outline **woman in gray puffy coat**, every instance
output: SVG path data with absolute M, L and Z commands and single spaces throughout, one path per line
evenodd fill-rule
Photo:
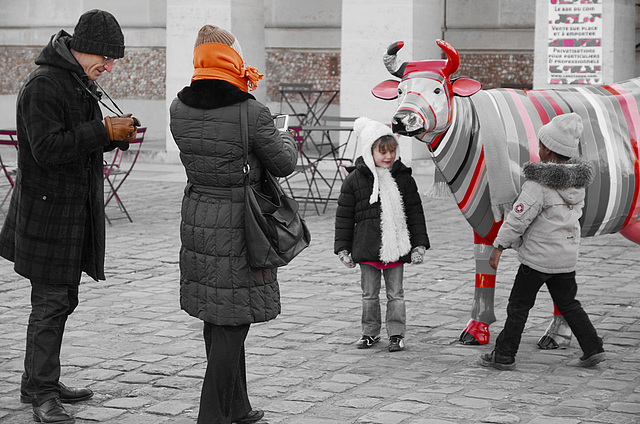
M 276 269 L 253 269 L 248 265 L 244 224 L 244 197 L 243 148 L 240 125 L 240 103 L 248 102 L 248 157 L 251 183 L 258 184 L 265 169 L 279 177 L 291 174 L 297 160 L 297 149 L 291 134 L 276 130 L 269 109 L 248 93 L 262 76 L 254 68 L 245 66 L 239 44 L 231 33 L 218 27 L 206 25 L 199 30 L 194 51 L 195 71 L 190 85 L 180 91 L 170 107 L 170 127 L 188 178 L 182 205 L 180 265 L 180 304 L 187 313 L 204 321 L 204 337 L 208 363 L 202 389 L 198 423 L 251 423 L 260 420 L 265 413 L 252 408 L 247 396 L 244 344 L 251 323 L 268 321 L 280 314 L 280 296 Z

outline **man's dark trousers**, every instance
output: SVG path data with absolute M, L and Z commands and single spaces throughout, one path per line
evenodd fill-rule
M 68 316 L 74 311 L 78 304 L 78 292 L 79 282 L 64 284 L 52 284 L 31 280 L 31 302 L 32 308 L 28 323 L 25 359 L 21 385 L 21 392 L 30 395 L 34 406 L 40 405 L 48 400 L 59 396 L 58 384 L 61 370 L 60 361 L 60 354 L 65 326 Z

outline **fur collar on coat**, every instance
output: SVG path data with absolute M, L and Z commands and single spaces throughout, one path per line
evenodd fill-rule
M 525 178 L 556 190 L 571 188 L 583 188 L 589 185 L 593 181 L 594 175 L 593 164 L 586 162 L 578 162 L 571 161 L 562 164 L 553 162 L 543 162 L 537 163 L 529 162 L 524 165 L 523 170 Z
M 237 87 L 230 83 L 222 80 L 209 79 L 207 80 L 197 80 L 192 82 L 190 86 L 185 87 L 178 93 L 177 97 L 185 104 L 191 107 L 199 109 L 214 109 L 242 102 L 249 99 L 255 99 L 254 96 L 241 90 Z

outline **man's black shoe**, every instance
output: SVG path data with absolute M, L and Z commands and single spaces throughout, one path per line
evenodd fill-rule
M 33 418 L 35 422 L 60 424 L 74 424 L 75 420 L 64 408 L 61 403 L 59 398 L 53 398 L 46 401 L 41 405 L 33 407 Z
M 264 416 L 264 411 L 257 409 L 251 411 L 246 415 L 232 422 L 235 424 L 251 424 L 261 420 Z
M 66 403 L 73 403 L 83 401 L 92 398 L 94 394 L 93 391 L 87 388 L 70 388 L 59 382 L 59 397 L 61 402 Z M 20 398 L 21 403 L 32 403 L 32 399 L 29 395 L 25 393 L 21 393 Z

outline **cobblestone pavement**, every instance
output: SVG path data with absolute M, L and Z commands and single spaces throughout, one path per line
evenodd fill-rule
M 424 263 L 406 267 L 404 283 L 408 310 L 407 350 L 390 354 L 383 342 L 366 351 L 353 346 L 360 335 L 360 301 L 359 272 L 344 268 L 332 253 L 333 208 L 323 215 L 306 215 L 313 237 L 312 245 L 292 264 L 280 270 L 282 314 L 273 321 L 252 326 L 247 341 L 249 391 L 253 406 L 267 411 L 261 423 L 334 424 L 340 423 L 429 424 L 441 423 L 616 424 L 640 423 L 640 248 L 616 234 L 583 240 L 578 272 L 579 297 L 605 341 L 608 361 L 590 370 L 574 365 L 580 354 L 575 339 L 568 350 L 538 351 L 536 343 L 550 321 L 553 304 L 544 290 L 528 321 L 519 354 L 517 370 L 502 372 L 477 366 L 477 357 L 491 348 L 458 345 L 457 338 L 469 319 L 474 287 L 473 236 L 452 199 L 424 199 L 432 246 Z M 180 311 L 178 299 L 178 230 L 180 202 L 184 179 L 179 165 L 139 164 L 121 193 L 134 221 L 118 220 L 107 230 L 107 282 L 82 279 L 79 306 L 68 322 L 62 353 L 62 380 L 68 385 L 88 385 L 97 393 L 92 400 L 68 407 L 79 423 L 134 424 L 195 423 L 205 360 L 200 321 Z M 32 423 L 30 406 L 18 402 L 30 291 L 28 281 L 14 274 L 11 263 L 0 260 L 0 424 Z M 496 323 L 491 326 L 493 340 L 503 325 L 508 294 L 518 265 L 514 252 L 503 254 L 496 290 Z M 427 190 L 428 179 L 418 174 L 421 189 Z M 108 214 L 112 219 L 122 215 L 111 205 Z

